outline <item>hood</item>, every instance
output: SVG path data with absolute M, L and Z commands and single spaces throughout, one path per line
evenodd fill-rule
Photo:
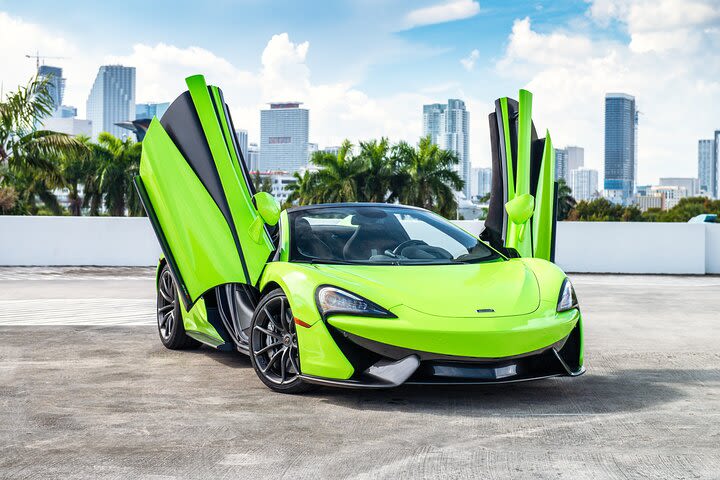
M 491 317 L 521 315 L 534 312 L 539 307 L 540 295 L 537 280 L 531 269 L 521 261 L 512 260 L 473 264 L 433 265 L 408 265 L 404 266 L 384 265 L 316 265 L 329 277 L 327 282 L 365 297 L 389 310 L 399 305 L 403 305 L 427 314 L 446 317 L 471 317 L 486 316 Z

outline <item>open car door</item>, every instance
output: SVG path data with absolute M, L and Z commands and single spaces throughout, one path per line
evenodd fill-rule
M 239 149 L 232 121 L 221 91 L 216 86 L 207 86 L 202 75 L 186 78 L 188 90 L 174 101 L 160 120 L 154 117 L 144 139 L 139 175 L 135 180 L 137 190 L 180 291 L 184 306 L 188 310 L 203 293 L 219 285 L 230 283 L 240 283 L 255 286 L 264 267 L 274 249 L 272 240 L 253 201 L 255 193 L 246 165 Z
M 515 250 L 522 257 L 534 257 L 554 261 L 556 222 L 557 183 L 555 179 L 555 159 L 550 135 L 547 131 L 545 138 L 538 138 L 532 119 L 532 93 L 520 89 L 519 101 L 504 97 L 495 101 L 495 111 L 489 115 L 492 156 L 492 182 L 488 213 L 482 238 L 498 249 L 508 251 Z

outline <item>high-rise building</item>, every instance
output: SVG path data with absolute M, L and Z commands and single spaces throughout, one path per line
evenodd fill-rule
M 442 149 L 454 151 L 460 161 L 457 170 L 460 176 L 465 181 L 464 194 L 469 199 L 471 195 L 471 171 L 469 153 L 469 113 L 466 109 L 464 101 L 457 99 L 449 99 L 447 104 L 429 104 L 423 106 L 423 136 L 430 136 L 431 141 Z
M 128 133 L 121 127 L 115 124 L 135 119 L 135 103 L 136 71 L 134 67 L 127 67 L 119 65 L 107 65 L 100 67 L 87 101 L 87 118 L 92 121 L 93 135 L 95 139 L 102 132 L 108 132 L 118 137 Z
M 285 102 L 283 103 L 271 103 L 269 109 L 261 110 L 261 135 L 259 168 L 263 171 L 277 171 L 294 172 L 306 165 L 308 156 L 309 120 L 309 109 L 300 108 L 301 102 Z
M 492 176 L 492 168 L 477 168 L 477 190 L 476 195 L 481 198 L 489 194 L 491 190 Z
M 243 158 L 249 169 L 248 144 L 248 131 L 243 129 L 239 129 L 235 131 L 239 149 L 240 149 Z
M 568 153 L 567 149 L 555 148 L 555 176 L 556 180 L 563 179 L 568 183 L 568 176 L 569 172 L 568 167 Z
M 604 152 L 605 174 L 604 187 L 606 195 L 610 200 L 617 203 L 628 204 L 634 195 L 637 167 L 637 132 L 638 118 L 635 99 L 633 96 L 622 93 L 607 93 L 605 99 L 605 127 Z
M 567 165 L 568 171 L 576 170 L 584 166 L 584 148 L 576 146 L 567 146 L 565 150 L 567 151 L 568 161 Z
M 163 103 L 142 103 L 136 104 L 135 109 L 135 119 L 151 119 L 154 117 L 161 118 L 165 112 L 169 108 L 170 102 L 165 102 Z
M 48 85 L 48 92 L 52 99 L 53 105 L 52 109 L 53 113 L 59 109 L 62 104 L 65 87 L 65 78 L 63 78 L 62 68 L 45 65 L 39 65 L 37 73 L 39 78 L 47 79 Z
M 673 186 L 682 187 L 685 189 L 687 196 L 692 197 L 700 195 L 699 181 L 697 178 L 685 177 L 661 177 L 659 184 L 661 186 Z
M 572 191 L 572 196 L 576 201 L 589 200 L 595 197 L 598 191 L 598 174 L 597 170 L 581 167 L 569 171 L 569 185 Z
M 260 149 L 256 143 L 250 143 L 248 146 L 248 150 L 247 165 L 249 170 L 255 172 L 259 171 L 259 165 Z
M 717 164 L 715 161 L 716 154 L 715 139 L 702 139 L 698 141 L 698 170 L 699 186 L 700 190 L 712 197 L 716 197 L 716 177 Z

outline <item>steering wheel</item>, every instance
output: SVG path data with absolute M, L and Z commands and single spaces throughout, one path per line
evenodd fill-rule
M 421 240 L 411 239 L 401 243 L 396 247 L 392 251 L 392 256 L 397 257 L 402 255 L 402 251 L 406 248 L 413 245 L 427 245 L 427 243 Z

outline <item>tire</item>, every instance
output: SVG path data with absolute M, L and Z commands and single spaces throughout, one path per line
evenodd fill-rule
M 260 379 L 265 385 L 275 392 L 295 394 L 306 392 L 313 386 L 305 382 L 300 377 L 299 353 L 295 329 L 295 324 L 287 297 L 281 289 L 276 289 L 261 299 L 253 316 L 250 337 L 250 356 L 253 368 Z
M 167 348 L 173 350 L 177 350 L 198 348 L 201 344 L 186 334 L 183 323 L 182 318 L 180 302 L 176 285 L 169 267 L 166 263 L 162 269 L 159 278 L 157 288 L 157 319 L 158 331 L 162 344 Z

